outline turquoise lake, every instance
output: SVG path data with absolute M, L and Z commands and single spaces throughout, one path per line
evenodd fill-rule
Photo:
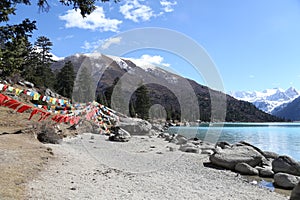
M 218 141 L 226 141 L 230 143 L 235 143 L 241 141 L 245 141 L 254 145 L 266 151 L 272 151 L 277 153 L 281 155 L 286 155 L 290 156 L 296 160 L 300 161 L 300 123 L 227 123 L 221 124 L 215 123 L 213 124 L 200 124 L 200 126 L 194 127 L 171 127 L 166 131 L 171 134 L 176 133 L 183 135 L 189 138 L 193 138 L 196 137 L 202 140 L 208 141 L 214 143 Z

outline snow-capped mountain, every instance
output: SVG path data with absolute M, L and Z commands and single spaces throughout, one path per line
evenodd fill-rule
M 300 93 L 293 87 L 291 87 L 286 90 L 280 89 L 282 88 L 267 89 L 261 92 L 255 91 L 251 92 L 247 91 L 243 91 L 231 92 L 229 94 L 234 97 L 240 100 L 242 100 L 250 102 L 255 105 L 259 109 L 268 113 L 272 113 L 273 109 L 279 108 L 291 102 L 298 97 L 299 97 Z

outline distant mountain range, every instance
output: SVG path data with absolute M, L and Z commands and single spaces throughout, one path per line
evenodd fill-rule
M 300 109 L 295 109 L 300 106 L 300 94 L 298 90 L 293 87 L 291 87 L 286 90 L 280 88 L 268 89 L 261 92 L 254 91 L 254 92 L 243 91 L 233 92 L 228 93 L 239 100 L 247 101 L 255 105 L 259 109 L 270 114 L 283 118 L 295 121 L 296 120 L 300 120 Z
M 82 65 L 89 65 L 92 76 L 97 83 L 96 92 L 98 94 L 104 94 L 113 84 L 116 79 L 126 77 L 126 88 L 129 88 L 138 81 L 142 81 L 144 83 L 153 82 L 146 85 L 149 92 L 150 100 L 151 105 L 159 104 L 172 116 L 180 115 L 183 110 L 189 108 L 181 108 L 181 104 L 188 105 L 196 104 L 199 108 L 200 112 L 200 116 L 195 116 L 199 119 L 203 121 L 219 120 L 217 119 L 211 119 L 211 96 L 213 95 L 216 99 L 220 99 L 224 96 L 227 96 L 223 106 L 222 101 L 217 105 L 221 108 L 227 107 L 226 116 L 226 121 L 233 122 L 264 122 L 281 121 L 281 119 L 261 111 L 252 104 L 248 102 L 238 100 L 232 97 L 199 84 L 194 81 L 182 77 L 167 70 L 148 63 L 142 63 L 132 59 L 104 55 L 99 53 L 95 53 L 91 54 L 76 54 L 57 61 L 52 66 L 52 70 L 60 70 L 66 61 L 70 61 L 73 63 L 76 73 Z M 191 102 L 191 97 L 186 93 L 187 87 L 187 82 L 190 88 L 191 87 L 196 98 L 195 102 Z M 182 102 L 180 104 L 177 97 L 181 98 Z

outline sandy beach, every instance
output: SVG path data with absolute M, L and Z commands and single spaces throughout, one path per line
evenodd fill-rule
M 205 167 L 208 160 L 208 155 L 188 153 L 184 153 L 178 150 L 178 146 L 167 142 L 160 138 L 144 136 L 133 136 L 129 142 L 124 143 L 112 142 L 107 140 L 107 136 L 102 135 L 84 134 L 73 138 L 65 139 L 61 145 L 53 145 L 47 144 L 53 151 L 54 155 L 50 162 L 38 176 L 27 184 L 27 199 L 119 199 L 209 199 L 214 200 L 218 199 L 227 200 L 253 199 L 274 200 L 283 200 L 288 198 L 274 192 L 270 192 L 267 190 L 251 184 L 242 177 L 233 172 Z

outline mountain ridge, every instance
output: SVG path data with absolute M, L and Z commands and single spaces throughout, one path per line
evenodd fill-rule
M 211 118 L 211 95 L 218 97 L 220 100 L 222 95 L 227 97 L 226 105 L 219 105 L 227 107 L 225 121 L 258 122 L 283 121 L 282 120 L 259 110 L 250 103 L 244 101 L 240 101 L 230 96 L 211 89 L 206 86 L 201 85 L 192 80 L 187 79 L 177 74 L 167 71 L 152 64 L 147 64 L 143 66 L 139 65 L 129 58 L 122 58 L 114 56 L 105 55 L 98 53 L 94 53 L 92 54 L 77 54 L 70 56 L 58 61 L 52 65 L 52 70 L 60 70 L 66 61 L 72 61 L 76 73 L 82 65 L 87 65 L 90 67 L 93 79 L 97 82 L 95 88 L 97 95 L 105 94 L 109 88 L 111 88 L 116 79 L 127 77 L 127 80 L 123 83 L 129 88 L 138 81 L 142 81 L 144 83 L 148 83 L 147 87 L 149 91 L 150 101 L 152 105 L 159 104 L 166 110 L 168 116 L 174 119 L 183 114 L 184 109 L 181 109 L 179 101 L 181 98 L 184 105 L 190 105 L 196 103 L 199 108 L 200 113 L 198 119 L 205 121 L 216 120 Z M 192 88 L 194 94 L 197 98 L 195 103 L 191 101 L 185 90 L 187 90 L 187 85 Z M 134 99 L 134 94 L 130 97 Z

